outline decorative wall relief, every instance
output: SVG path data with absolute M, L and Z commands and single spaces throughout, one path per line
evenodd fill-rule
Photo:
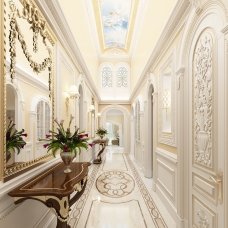
M 199 219 L 198 225 L 199 223 L 199 228 L 209 228 L 209 222 L 205 212 L 202 210 L 201 210 L 197 212 L 197 215 Z
M 213 155 L 212 157 L 213 141 L 213 133 L 212 135 L 213 127 L 213 65 L 213 39 L 212 34 L 206 31 L 200 37 L 196 45 L 195 52 L 194 51 L 193 70 L 193 120 L 194 156 L 194 162 L 206 167 L 212 168 L 212 163 Z
M 54 41 L 50 39 L 46 30 L 45 20 L 43 20 L 36 7 L 30 1 L 24 0 L 21 1 L 23 8 L 21 13 L 12 0 L 9 2 L 10 6 L 10 27 L 9 40 L 10 50 L 9 48 L 10 56 L 10 74 L 12 81 L 15 76 L 16 52 L 16 38 L 20 42 L 22 50 L 26 58 L 34 72 L 38 74 L 39 73 L 47 68 L 49 72 L 49 84 L 50 98 L 51 96 L 51 88 L 52 66 L 52 55 L 50 47 L 49 48 L 46 42 L 47 35 L 51 43 L 54 44 Z M 28 45 L 27 45 L 23 35 L 22 34 L 19 23 L 17 22 L 17 18 L 21 18 L 26 20 L 31 25 L 30 29 L 31 28 L 33 32 L 33 51 L 36 53 L 38 50 L 38 35 L 40 34 L 42 38 L 43 43 L 46 47 L 48 51 L 48 55 L 43 61 L 39 63 L 35 61 L 28 49 Z

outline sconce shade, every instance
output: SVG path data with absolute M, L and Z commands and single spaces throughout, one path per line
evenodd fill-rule
M 72 97 L 79 97 L 79 94 L 78 89 L 76 85 L 71 85 L 69 91 L 68 92 L 71 98 Z
M 94 111 L 95 109 L 95 107 L 92 103 L 90 106 L 90 111 Z

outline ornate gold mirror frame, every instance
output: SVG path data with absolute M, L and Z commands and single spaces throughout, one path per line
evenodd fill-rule
M 4 93 L 5 95 L 5 88 L 4 81 L 5 81 L 4 77 L 5 73 L 4 60 L 5 53 L 4 44 L 4 32 L 3 34 L 4 28 L 4 1 L 0 1 L 0 31 L 1 29 L 0 36 L 0 51 L 1 49 L 0 56 L 0 70 L 1 74 L 0 79 L 0 176 L 1 180 L 3 177 L 3 173 L 4 167 L 3 165 L 4 161 L 3 154 L 4 156 L 5 134 L 5 114 L 4 110 L 5 98 Z
M 21 4 L 19 10 L 13 0 L 4 0 L 0 2 L 0 22 L 1 30 L 0 43 L 1 53 L 0 68 L 1 72 L 0 83 L 0 135 L 1 139 L 0 144 L 0 174 L 1 180 L 6 181 L 52 158 L 52 155 L 48 154 L 28 161 L 17 164 L 11 167 L 6 167 L 6 101 L 6 82 L 7 70 L 10 76 L 12 84 L 15 77 L 15 64 L 17 60 L 17 49 L 21 48 L 25 57 L 33 71 L 33 72 L 37 73 L 37 77 L 39 77 L 39 73 L 45 70 L 48 70 L 48 83 L 52 117 L 51 122 L 51 128 L 54 129 L 54 117 L 55 113 L 54 106 L 54 56 L 54 48 L 56 41 L 56 39 L 51 30 L 48 26 L 44 17 L 33 0 L 14 0 Z M 29 51 L 28 47 L 19 26 L 17 22 L 18 18 L 22 19 L 29 24 L 30 28 L 29 32 L 33 34 L 32 36 L 33 52 Z M 38 36 L 48 52 L 48 56 L 41 61 L 43 62 L 36 62 L 32 55 L 38 51 Z M 6 52 L 9 51 L 10 59 L 9 67 L 7 66 L 6 57 Z M 6 31 L 7 26 L 9 29 L 9 35 L 7 38 Z M 9 50 L 7 50 L 6 42 L 9 42 Z M 16 40 L 21 45 L 16 46 Z M 48 47 L 46 40 L 52 47 Z M 11 24 L 6 26 L 6 22 Z M 8 13 L 6 9 L 10 9 Z

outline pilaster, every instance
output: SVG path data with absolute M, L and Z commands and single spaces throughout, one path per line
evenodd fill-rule
M 180 218 L 180 221 L 184 221 L 184 206 L 186 202 L 184 201 L 188 198 L 188 194 L 185 188 L 187 187 L 187 181 L 185 182 L 186 177 L 185 167 L 187 167 L 185 163 L 184 145 L 184 125 L 185 127 L 184 120 L 184 110 L 185 106 L 184 101 L 184 87 L 183 80 L 185 72 L 185 69 L 182 65 L 176 72 L 177 84 L 176 88 L 177 98 L 177 149 L 177 161 L 178 159 L 177 167 L 178 171 L 177 172 L 177 187 L 178 185 L 177 194 L 177 213 Z

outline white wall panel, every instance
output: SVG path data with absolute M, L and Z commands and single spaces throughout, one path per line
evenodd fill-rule
M 173 218 L 177 221 L 178 219 L 176 212 L 177 212 L 177 159 L 176 154 L 173 154 L 167 151 L 163 150 L 159 148 L 156 148 L 156 172 L 157 174 L 154 181 L 155 181 L 156 185 L 156 190 L 160 197 L 163 202 L 168 209 Z

